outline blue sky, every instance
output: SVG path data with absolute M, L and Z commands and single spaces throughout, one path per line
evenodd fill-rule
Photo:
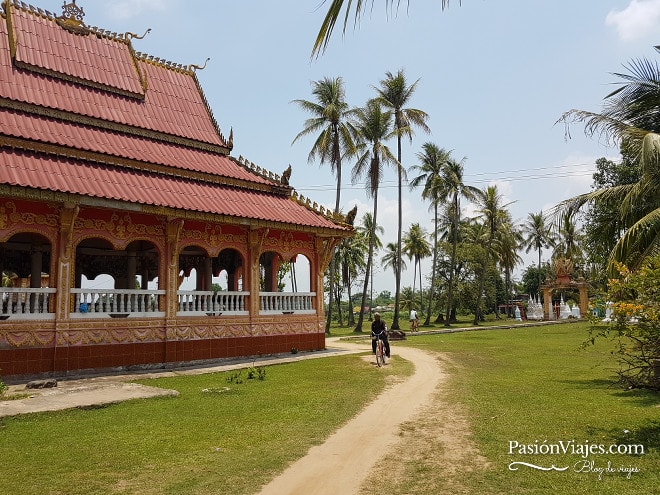
M 431 136 L 417 131 L 412 144 L 405 143 L 403 161 L 406 169 L 417 163 L 416 154 L 427 140 L 452 151 L 456 158 L 465 158 L 465 182 L 482 188 L 495 183 L 506 196 L 512 216 L 522 222 L 529 213 L 548 209 L 561 200 L 589 190 L 595 159 L 604 156 L 616 159 L 618 151 L 597 138 L 585 137 L 582 126 L 574 126 L 567 141 L 563 124 L 554 124 L 564 112 L 573 108 L 598 111 L 617 79 L 612 73 L 625 71 L 623 64 L 637 58 L 657 59 L 653 46 L 660 44 L 660 0 L 472 0 L 454 1 L 442 12 L 440 0 L 414 0 L 397 11 L 387 11 L 383 0 L 378 0 L 357 26 L 350 25 L 344 37 L 338 28 L 324 55 L 310 60 L 311 47 L 326 8 L 318 1 L 153 0 L 78 0 L 87 24 L 119 32 L 153 30 L 142 40 L 134 40 L 134 49 L 178 63 L 202 65 L 208 56 L 211 60 L 197 76 L 224 135 L 234 128 L 234 156 L 240 155 L 278 174 L 292 164 L 291 184 L 300 193 L 333 209 L 336 183 L 328 167 L 306 162 L 312 138 L 291 144 L 307 117 L 291 100 L 312 98 L 310 81 L 339 76 L 344 79 L 349 105 L 363 106 L 387 71 L 404 70 L 410 82 L 421 79 L 411 105 L 430 114 Z M 396 201 L 395 172 L 390 169 L 380 191 L 378 223 L 385 228 L 384 242 L 396 241 Z M 432 217 L 417 191 L 404 190 L 404 230 L 417 221 L 430 232 Z M 345 165 L 342 207 L 345 212 L 358 203 L 358 219 L 372 207 L 363 184 L 350 185 L 350 164 Z M 378 273 L 374 290 L 395 290 L 391 274 Z M 61 0 L 34 0 L 33 4 L 55 13 L 61 12 Z M 404 277 L 403 285 L 412 285 L 412 265 Z M 526 263 L 533 264 L 536 254 L 523 255 Z

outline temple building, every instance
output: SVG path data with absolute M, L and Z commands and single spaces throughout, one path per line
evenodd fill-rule
M 15 1 L 4 0 L 0 20 L 0 274 L 0 374 L 4 377 L 58 376 L 85 371 L 116 370 L 209 361 L 221 358 L 321 349 L 325 348 L 323 275 L 336 244 L 353 233 L 352 222 L 298 195 L 289 184 L 291 168 L 278 175 L 232 154 L 233 132 L 223 136 L 195 75 L 201 67 L 173 63 L 133 50 L 139 36 L 130 32 L 119 34 L 85 25 L 83 10 L 73 1 L 58 15 Z M 304 259 L 306 278 L 283 291 L 282 274 L 292 270 Z

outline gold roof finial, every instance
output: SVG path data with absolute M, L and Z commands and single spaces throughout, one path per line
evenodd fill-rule
M 76 34 L 85 35 L 89 33 L 90 31 L 83 21 L 85 14 L 82 8 L 76 5 L 75 0 L 72 0 L 72 2 L 67 4 L 66 1 L 63 3 L 61 16 L 56 18 L 55 21 L 63 28 Z
M 67 1 L 63 2 L 62 11 L 62 17 L 82 23 L 85 14 L 82 8 L 76 5 L 76 0 L 72 0 L 72 2 L 68 4 L 65 2 Z

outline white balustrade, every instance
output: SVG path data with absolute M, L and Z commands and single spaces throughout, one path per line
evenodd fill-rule
M 178 316 L 185 316 L 218 315 L 222 314 L 245 315 L 249 313 L 246 303 L 249 292 L 241 291 L 177 291 L 178 303 Z
M 159 303 L 160 297 L 165 295 L 165 290 L 98 289 L 84 288 L 70 289 L 74 302 L 74 309 L 70 316 L 74 318 L 117 317 L 129 316 L 154 317 L 164 317 L 164 312 Z M 248 301 L 249 292 L 239 291 L 177 291 L 178 316 L 249 315 Z M 0 312 L 0 319 L 15 318 L 29 319 L 34 318 L 41 319 L 54 318 L 54 300 L 56 288 L 0 288 L 1 301 Z M 316 314 L 314 306 L 316 293 L 261 292 L 259 296 L 260 300 L 260 314 Z
M 14 318 L 29 319 L 43 319 L 54 318 L 54 311 L 52 311 L 51 300 L 56 292 L 56 288 L 24 288 L 0 287 L 0 319 L 6 319 L 10 317 Z
M 143 316 L 152 317 L 163 316 L 164 312 L 159 309 L 159 297 L 165 294 L 165 290 L 107 289 L 98 289 L 76 288 L 70 290 L 75 299 L 73 315 L 77 317 L 86 317 L 109 316 L 113 317 L 122 316 Z
M 260 292 L 260 314 L 294 313 L 301 314 L 312 314 L 316 312 L 313 306 L 313 302 L 316 296 L 316 292 L 310 292 L 304 293 L 298 292 L 294 293 L 290 292 Z

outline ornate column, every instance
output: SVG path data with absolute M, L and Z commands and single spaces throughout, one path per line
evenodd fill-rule
M 178 245 L 184 222 L 184 219 L 168 219 L 166 230 L 166 240 L 167 252 L 166 256 L 167 268 L 165 288 L 166 291 L 164 304 L 160 306 L 165 308 L 166 320 L 175 319 L 178 309 L 178 297 L 177 293 L 179 285 L 179 279 L 178 275 L 179 269 L 178 259 L 179 255 L 178 249 Z
M 70 293 L 70 289 L 74 281 L 75 269 L 75 252 L 73 248 L 73 239 L 74 225 L 79 212 L 79 206 L 72 204 L 65 204 L 60 213 L 59 252 L 57 268 L 56 287 L 56 321 L 68 320 L 72 307 L 72 303 Z
M 249 304 L 250 317 L 254 317 L 259 315 L 260 307 L 260 256 L 263 243 L 269 231 L 266 227 L 255 230 L 250 230 L 248 239 L 249 247 L 249 258 L 247 262 L 250 268 L 247 283 L 244 279 L 244 291 L 246 285 L 250 293 Z

